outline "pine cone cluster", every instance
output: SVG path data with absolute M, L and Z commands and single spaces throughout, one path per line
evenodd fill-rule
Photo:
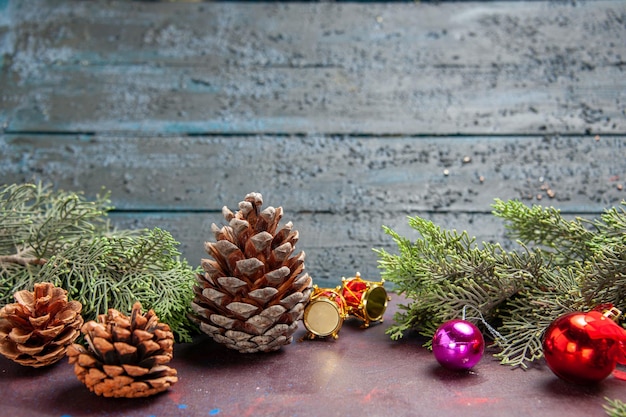
M 234 214 L 227 207 L 223 207 L 223 215 L 228 224 L 221 228 L 213 224 L 212 229 L 217 242 L 205 242 L 205 249 L 213 259 L 202 259 L 201 264 L 205 274 L 198 274 L 192 306 L 195 313 L 192 317 L 200 324 L 200 329 L 228 347 L 245 353 L 274 351 L 291 342 L 311 293 L 312 280 L 304 270 L 305 252 L 292 256 L 299 235 L 290 221 L 279 229 L 279 224 L 283 214 L 282 207 L 268 207 L 261 211 L 263 201 L 260 193 L 250 193 L 239 205 L 239 211 Z
M 26 366 L 39 367 L 50 365 L 58 361 L 64 357 L 68 347 L 80 334 L 80 328 L 84 321 L 80 313 L 82 309 L 81 302 L 67 300 L 67 291 L 50 283 L 36 283 L 33 292 L 26 290 L 19 291 L 14 294 L 16 303 L 5 305 L 0 311 L 0 353 L 18 363 Z
M 94 393 L 107 397 L 124 397 L 128 398 L 149 396 L 165 390 L 177 381 L 177 371 L 165 365 L 172 359 L 174 338 L 169 326 L 160 322 L 153 309 L 142 315 L 141 305 L 138 301 L 133 307 L 130 317 L 126 316 L 114 309 L 109 309 L 108 314 L 98 315 L 98 321 L 90 321 L 84 324 L 81 330 L 88 344 L 88 349 L 78 344 L 73 344 L 67 351 L 70 364 L 74 364 L 74 371 L 78 378 L 82 382 Z

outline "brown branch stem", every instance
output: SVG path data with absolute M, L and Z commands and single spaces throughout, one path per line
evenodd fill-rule
M 31 257 L 26 257 L 19 255 L 0 255 L 0 263 L 15 263 L 23 266 L 32 265 L 44 265 L 48 262 L 46 259 Z

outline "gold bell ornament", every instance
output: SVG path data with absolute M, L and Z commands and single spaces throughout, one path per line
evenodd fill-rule
M 339 287 L 333 289 L 329 288 L 320 288 L 315 285 L 309 302 L 304 310 L 303 317 L 303 322 L 307 331 L 305 338 L 312 339 L 330 336 L 336 340 L 338 337 L 338 333 L 347 315 L 347 305 L 344 297 L 340 294 Z
M 362 279 L 358 271 L 355 276 L 351 278 L 342 278 L 341 294 L 347 305 L 348 314 L 358 318 L 364 322 L 363 327 L 368 328 L 371 322 L 378 321 L 382 322 L 384 313 L 390 299 L 384 287 L 384 279 L 380 281 L 367 281 Z

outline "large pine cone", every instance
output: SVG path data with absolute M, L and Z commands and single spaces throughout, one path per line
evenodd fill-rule
M 79 330 L 84 321 L 80 313 L 83 307 L 79 301 L 67 301 L 67 291 L 50 283 L 36 283 L 33 292 L 25 290 L 19 291 L 14 294 L 16 303 L 6 305 L 0 311 L 0 353 L 19 364 L 35 367 L 40 367 L 52 364 L 63 358 L 69 345 L 81 334 Z
M 312 280 L 304 270 L 304 252 L 292 257 L 298 237 L 298 232 L 292 229 L 291 221 L 278 230 L 283 208 L 268 207 L 261 212 L 262 196 L 258 193 L 250 193 L 239 205 L 239 210 L 235 215 L 225 206 L 222 213 L 229 225 L 220 228 L 213 224 L 212 228 L 217 242 L 207 242 L 204 246 L 213 259 L 202 259 L 203 274 L 198 275 L 192 307 L 195 312 L 194 318 L 200 325 L 200 329 L 228 347 L 245 353 L 274 351 L 291 342 L 311 293 Z
M 94 393 L 107 397 L 124 397 L 128 398 L 149 396 L 165 390 L 177 381 L 176 370 L 165 365 L 172 359 L 174 339 L 169 325 L 160 322 L 153 310 L 141 315 L 141 304 L 137 301 L 133 306 L 131 316 L 127 317 L 114 309 L 109 309 L 108 314 L 98 315 L 98 322 L 90 321 L 84 324 L 81 330 L 88 344 L 89 350 L 78 344 L 73 344 L 68 350 L 69 362 L 74 365 L 74 371 L 78 378 L 82 382 Z

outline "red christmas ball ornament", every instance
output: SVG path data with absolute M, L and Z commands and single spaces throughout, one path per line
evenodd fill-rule
M 612 310 L 604 314 L 599 311 L 568 313 L 556 319 L 547 329 L 543 341 L 543 350 L 545 359 L 548 366 L 557 376 L 566 381 L 578 384 L 592 384 L 601 381 L 610 375 L 616 367 L 617 363 L 626 363 L 626 331 L 610 318 Z
M 433 353 L 437 361 L 444 367 L 453 370 L 468 370 L 478 363 L 482 357 L 484 349 L 484 339 L 479 329 L 473 323 L 460 319 L 455 319 L 444 323 L 438 328 L 433 337 L 432 346 Z

